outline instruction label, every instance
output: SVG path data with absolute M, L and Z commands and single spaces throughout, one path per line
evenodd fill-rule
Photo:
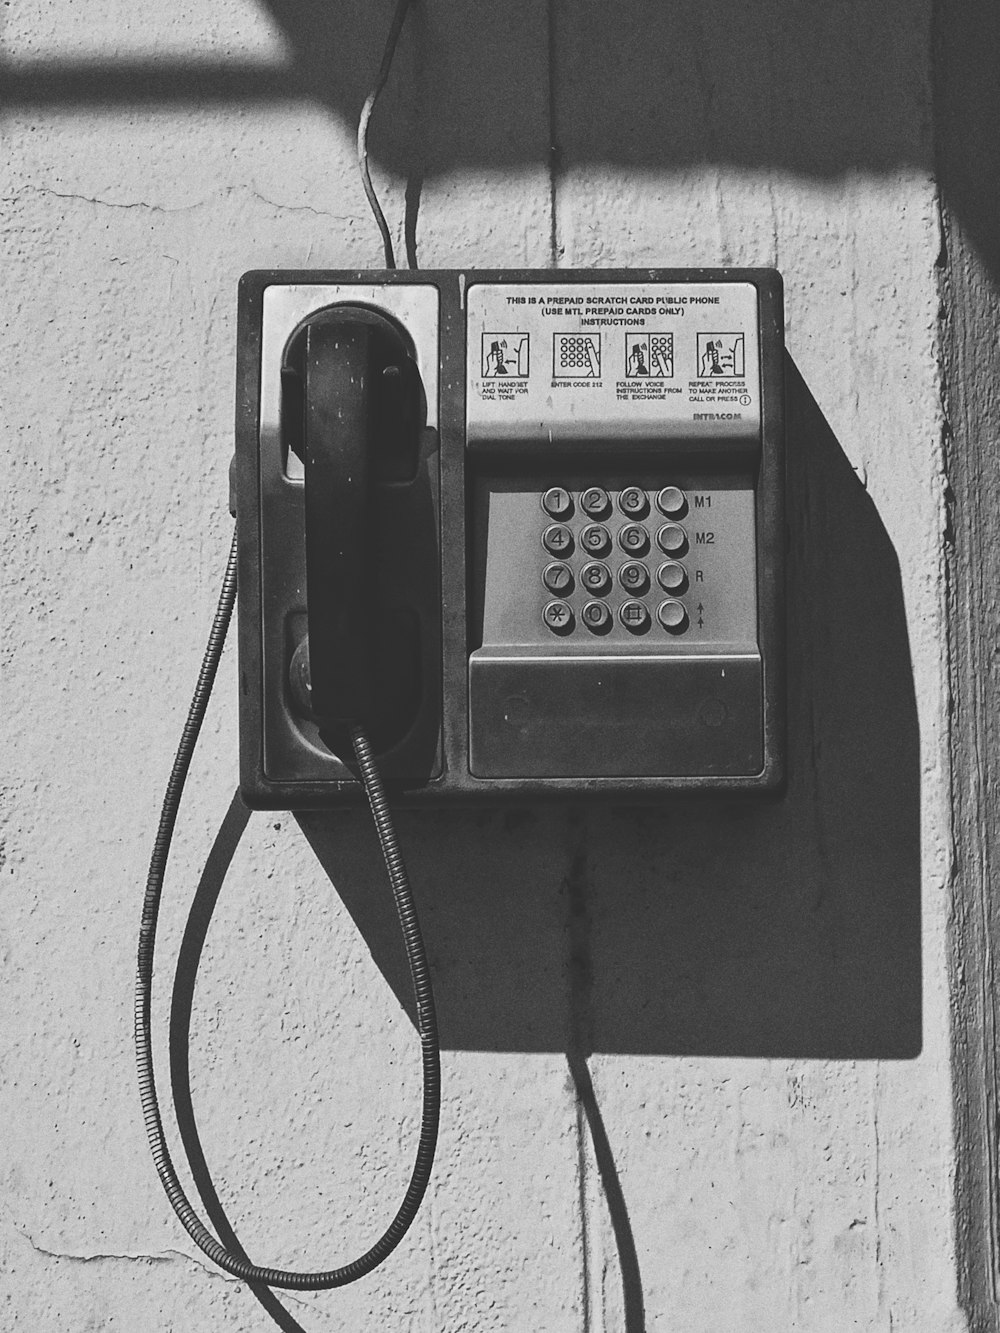
M 471 283 L 467 290 L 467 425 L 469 440 L 560 439 L 649 441 L 687 439 L 758 442 L 761 422 L 757 294 L 753 284 L 728 282 L 621 283 L 589 281 L 577 283 Z

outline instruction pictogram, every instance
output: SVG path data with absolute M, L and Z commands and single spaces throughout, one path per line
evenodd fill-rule
M 697 378 L 742 378 L 745 374 L 744 333 L 697 333 Z
M 600 334 L 553 333 L 553 378 L 592 378 L 596 379 L 601 377 L 601 357 Z
M 529 373 L 529 334 L 521 332 L 507 332 L 505 333 L 483 333 L 482 338 L 482 377 L 491 379 L 501 377 L 518 378 L 527 378 Z
M 673 347 L 673 333 L 657 333 L 641 334 L 625 333 L 625 378 L 672 378 L 674 374 Z

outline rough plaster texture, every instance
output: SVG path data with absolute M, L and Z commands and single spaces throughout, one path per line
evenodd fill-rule
M 403 816 L 400 821 L 434 965 L 444 1042 L 445 1104 L 438 1167 L 424 1211 L 392 1261 L 342 1293 L 285 1297 L 284 1327 L 719 1333 L 959 1332 L 959 1296 L 947 945 L 951 860 L 944 607 L 944 466 L 938 347 L 940 222 L 933 170 L 930 3 L 596 4 L 424 0 L 409 24 L 372 141 L 377 180 L 395 232 L 429 266 L 776 264 L 786 277 L 791 473 L 791 785 L 780 801 L 680 803 L 664 810 Z M 353 122 L 388 22 L 389 4 L 187 0 L 182 6 L 31 0 L 7 11 L 3 285 L 5 838 L 1 1325 L 12 1330 L 273 1328 L 250 1292 L 204 1263 L 174 1220 L 154 1175 L 138 1114 L 129 1032 L 139 899 L 160 795 L 195 675 L 227 549 L 236 279 L 247 267 L 377 266 L 380 249 L 353 166 Z M 190 1069 L 198 1127 L 224 1208 L 253 1259 L 285 1265 L 333 1265 L 357 1253 L 392 1214 L 408 1171 L 420 1090 L 416 1041 L 372 836 L 361 814 L 327 819 L 253 816 L 228 871 L 197 983 Z M 236 772 L 235 655 L 227 650 L 187 797 L 167 888 L 158 984 L 162 1036 L 175 954 L 195 881 L 231 797 Z

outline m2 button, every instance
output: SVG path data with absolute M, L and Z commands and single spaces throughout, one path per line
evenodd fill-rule
M 574 620 L 573 613 L 569 605 L 562 601 L 552 601 L 545 606 L 543 613 L 543 619 L 548 628 L 554 633 L 562 635 L 572 631 Z

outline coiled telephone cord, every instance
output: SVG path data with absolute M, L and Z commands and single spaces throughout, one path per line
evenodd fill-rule
M 297 1272 L 255 1265 L 227 1250 L 202 1222 L 189 1201 L 178 1178 L 166 1143 L 154 1077 L 150 1016 L 156 926 L 169 850 L 185 781 L 213 685 L 235 602 L 237 575 L 237 546 L 235 532 L 223 584 L 193 697 L 167 785 L 146 884 L 139 941 L 135 1005 L 135 1043 L 141 1101 L 147 1136 L 158 1174 L 173 1209 L 195 1243 L 223 1270 L 245 1281 L 296 1290 L 324 1290 L 349 1284 L 371 1271 L 391 1253 L 412 1223 L 427 1187 L 435 1152 L 440 1111 L 440 1055 L 433 995 L 427 959 L 411 891 L 384 792 L 367 737 L 359 725 L 352 726 L 352 741 L 359 771 L 377 831 L 404 939 L 416 1002 L 423 1071 L 423 1101 L 420 1134 L 409 1185 L 397 1213 L 382 1236 L 361 1257 L 341 1267 L 317 1272 Z

